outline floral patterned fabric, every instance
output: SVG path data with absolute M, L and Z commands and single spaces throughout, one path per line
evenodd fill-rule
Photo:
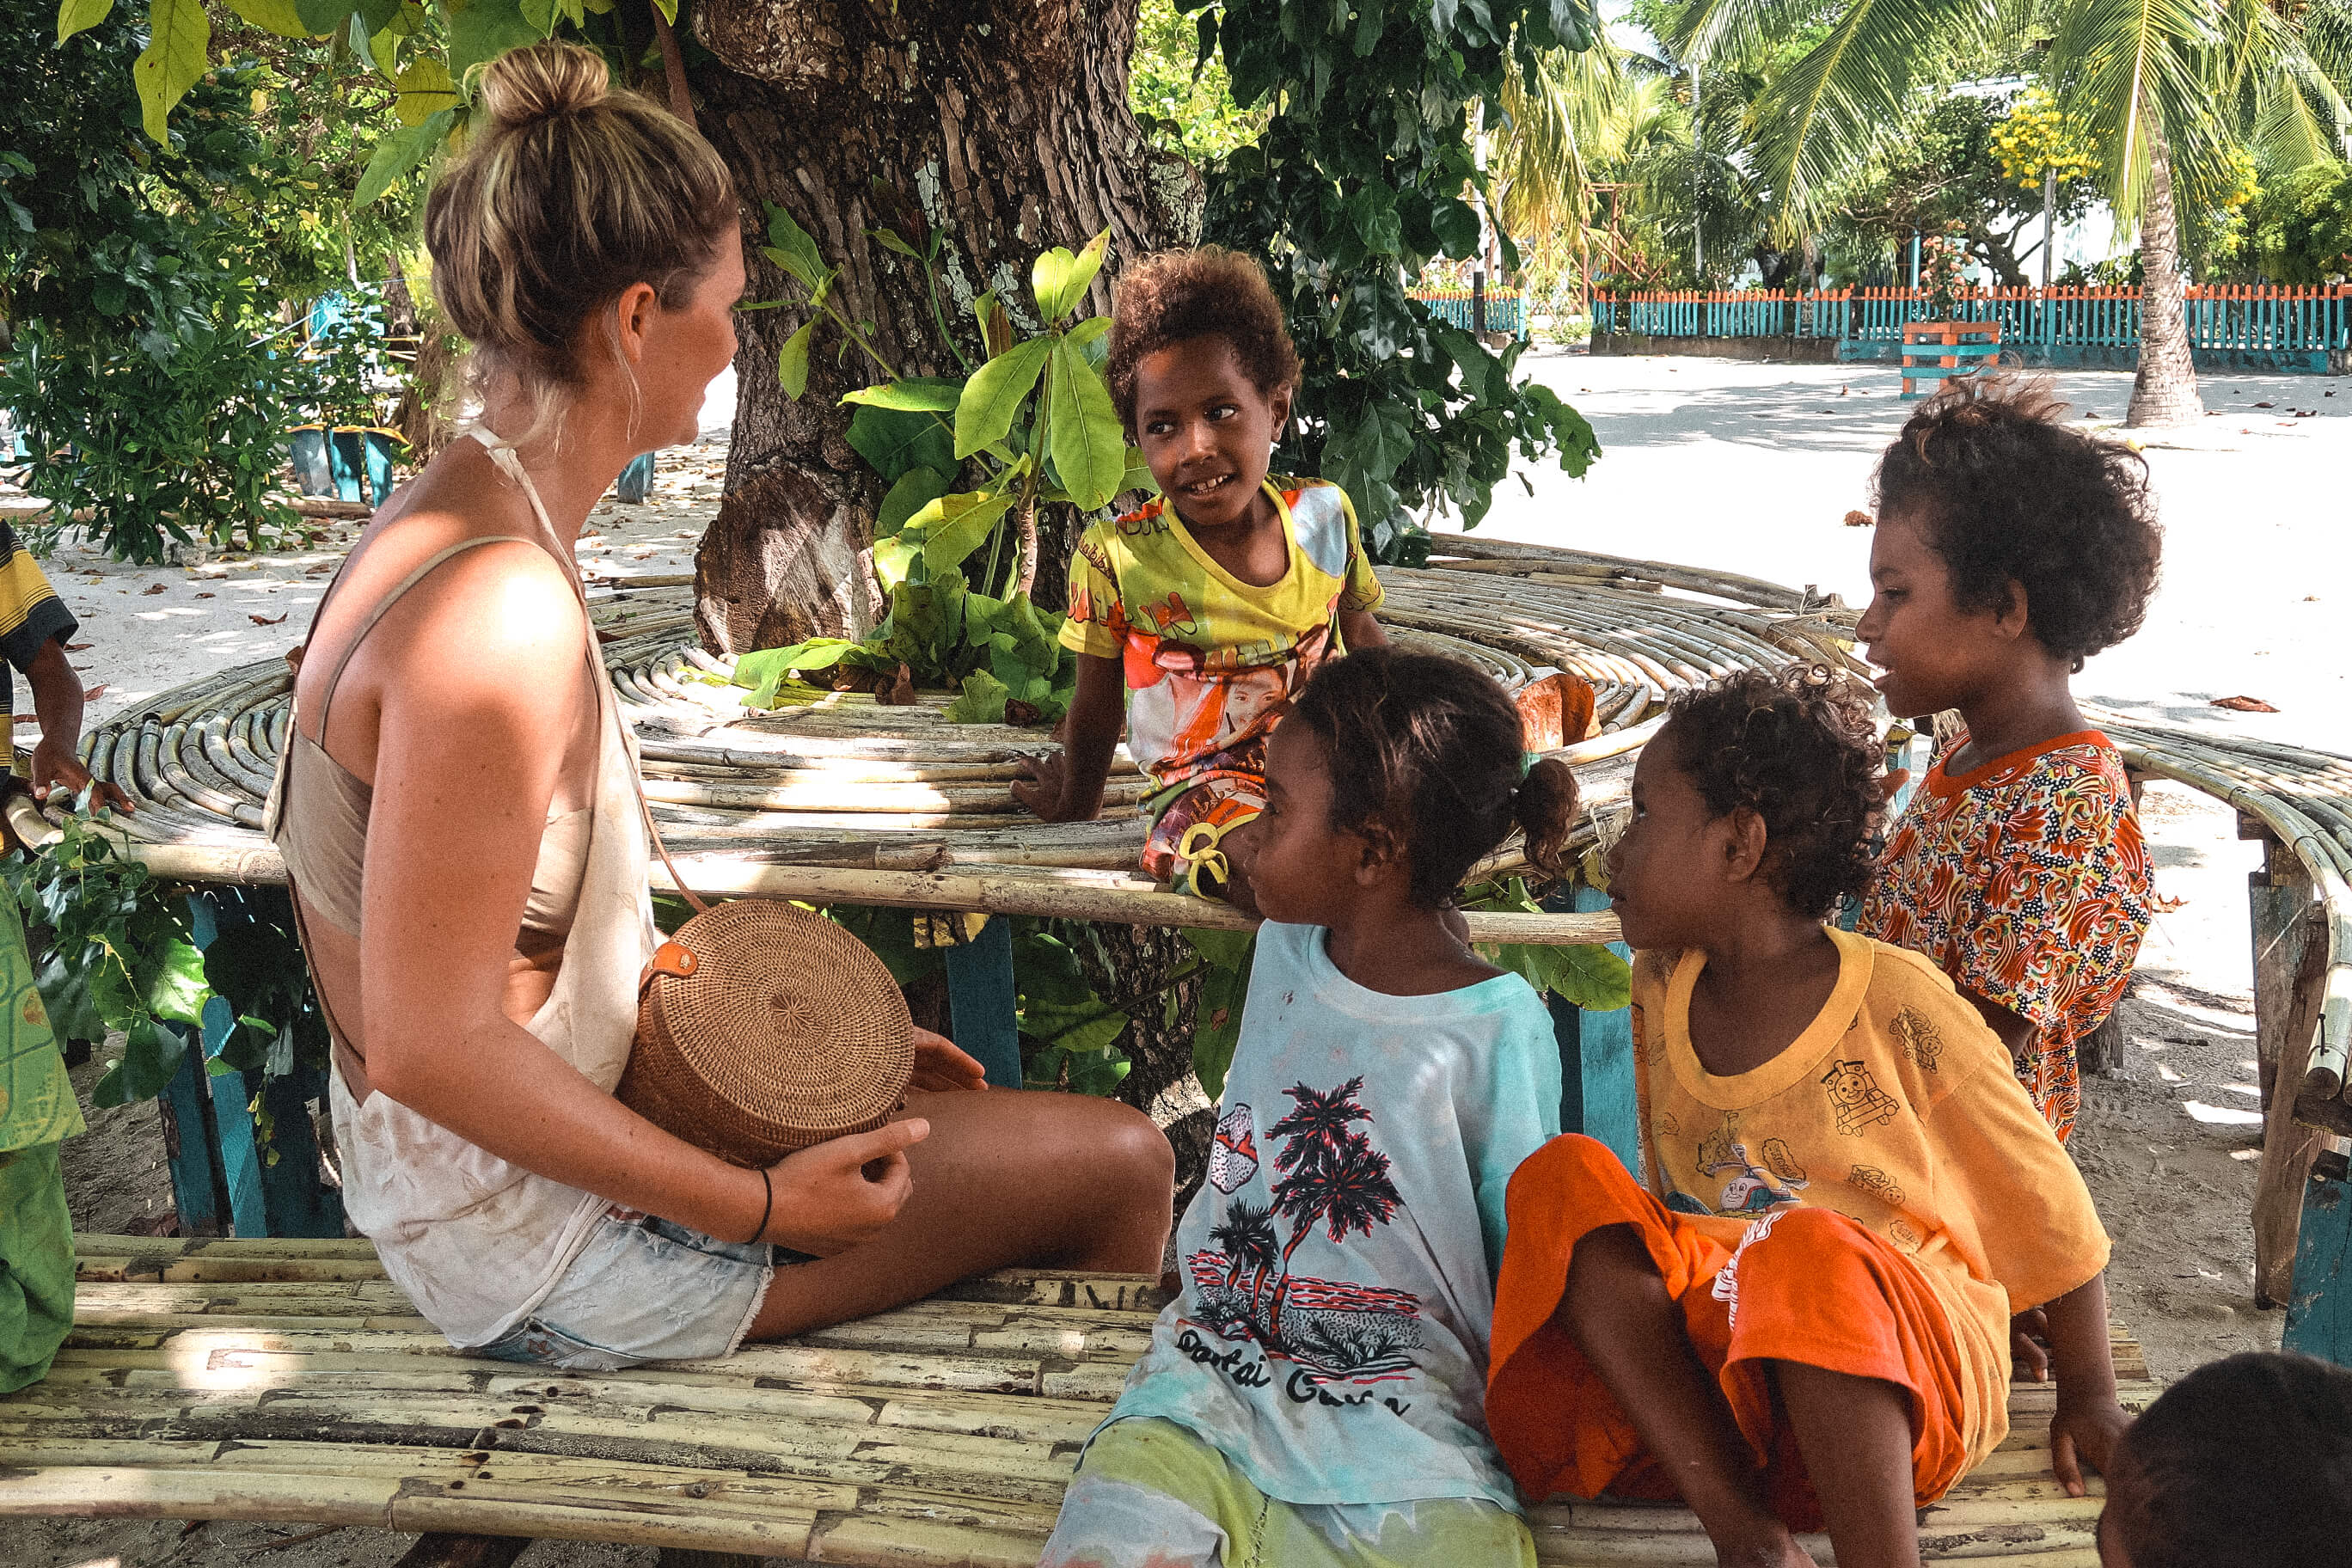
M 2149 920 L 2153 897 L 2149 864 L 2120 752 L 2103 734 L 2082 731 L 2001 757 L 1954 777 L 1944 763 L 1968 743 L 1963 731 L 1937 760 L 1890 836 L 1856 927 L 1861 933 L 1928 955 L 1959 986 L 2009 1008 L 2034 1026 L 2034 1037 L 2018 1065 L 2018 1076 L 2062 1141 L 2072 1132 L 2079 1107 L 2078 1042 L 2106 1018 L 2122 996 Z

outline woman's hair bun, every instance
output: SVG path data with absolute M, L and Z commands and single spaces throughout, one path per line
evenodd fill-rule
M 518 128 L 537 121 L 595 107 L 605 100 L 610 88 L 609 71 L 603 58 L 592 50 L 550 42 L 511 51 L 492 62 L 482 76 L 480 91 L 493 123 L 501 128 Z

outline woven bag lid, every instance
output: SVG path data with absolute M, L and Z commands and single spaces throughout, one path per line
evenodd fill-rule
M 646 1007 L 659 1022 L 651 1040 L 643 1028 L 620 1094 L 666 1129 L 742 1163 L 764 1163 L 829 1138 L 879 1127 L 902 1102 L 912 1071 L 911 1019 L 902 993 L 883 961 L 839 925 L 789 903 L 756 899 L 730 902 L 691 921 L 671 940 L 693 954 L 691 973 L 655 973 Z

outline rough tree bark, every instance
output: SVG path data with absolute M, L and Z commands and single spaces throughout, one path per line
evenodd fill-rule
M 2179 236 L 2168 137 L 2154 115 L 2148 117 L 2150 163 L 2146 206 L 2140 228 L 2144 279 L 2138 365 L 2126 418 L 2127 426 L 2177 426 L 2197 422 L 2203 412 L 2185 320 L 2184 286 L 2179 266 Z
M 1111 229 L 1113 263 L 1197 237 L 1203 190 L 1183 159 L 1150 146 L 1131 115 L 1126 90 L 1139 0 L 708 0 L 693 8 L 694 35 L 716 58 L 693 71 L 701 129 L 731 167 L 745 202 L 751 299 L 799 299 L 800 290 L 756 253 L 764 237 L 764 202 L 785 206 L 842 272 L 835 297 L 901 374 L 949 374 L 961 369 L 935 323 L 919 267 L 875 243 L 868 231 L 887 226 L 919 246 L 924 226 L 945 229 L 948 322 L 969 353 L 977 351 L 969 301 L 993 285 L 1024 326 L 1034 324 L 1026 279 L 1035 253 Z M 728 654 L 820 635 L 862 635 L 876 614 L 866 558 L 882 486 L 846 442 L 842 394 L 880 379 L 873 364 L 819 326 L 805 396 L 787 400 L 777 380 L 777 352 L 806 313 L 792 307 L 741 316 L 738 410 L 721 510 L 697 551 L 698 625 L 706 647 Z M 1041 585 L 1060 575 L 1059 559 L 1040 563 Z M 1096 306 L 1107 309 L 1107 281 L 1097 281 Z

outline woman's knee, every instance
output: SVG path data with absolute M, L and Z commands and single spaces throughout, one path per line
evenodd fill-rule
M 1103 1101 L 1101 1106 L 1106 1113 L 1099 1133 L 1101 1155 L 1120 1184 L 1137 1194 L 1163 1203 L 1168 1202 L 1174 1187 L 1175 1155 L 1165 1132 L 1143 1111 L 1118 1101 Z

